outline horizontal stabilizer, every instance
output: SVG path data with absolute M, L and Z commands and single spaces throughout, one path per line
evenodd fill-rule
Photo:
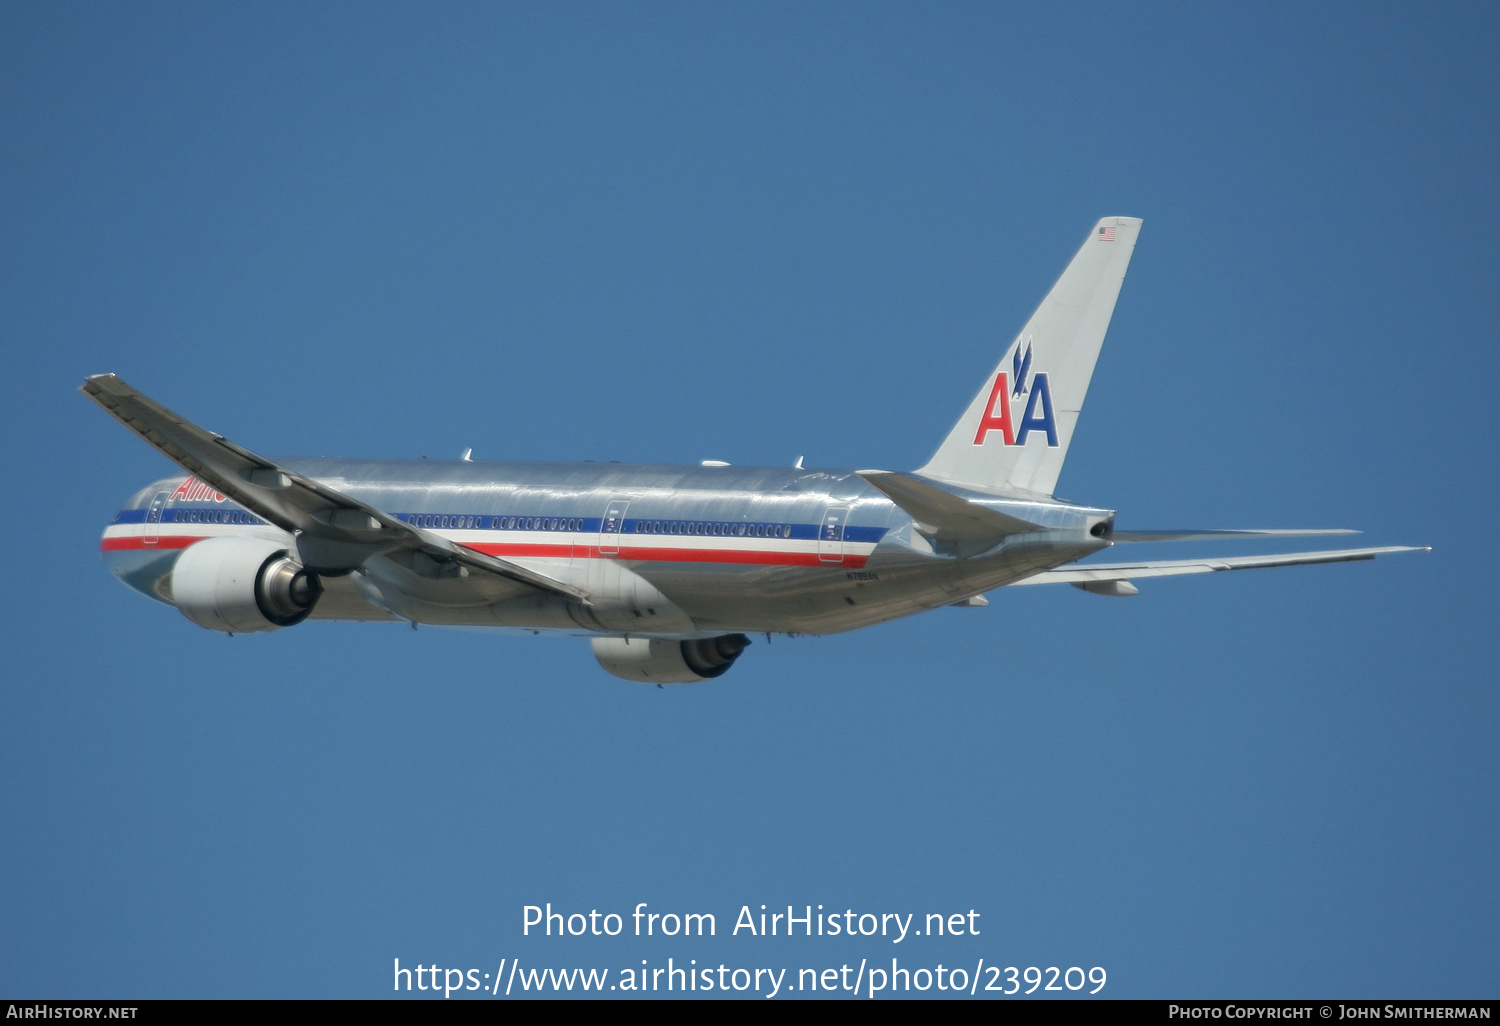
M 113 374 L 89 377 L 80 389 L 104 409 L 185 470 L 265 520 L 298 537 L 299 549 L 323 553 L 329 562 L 303 559 L 322 570 L 353 569 L 371 555 L 403 550 L 421 551 L 441 561 L 449 561 L 531 586 L 583 600 L 584 592 L 507 560 L 483 554 L 406 523 L 378 509 L 282 467 L 188 421 L 135 390 Z
M 886 495 L 898 506 L 913 517 L 919 528 L 926 533 L 954 542 L 995 541 L 1009 535 L 1039 530 L 1038 525 L 990 509 L 907 474 L 877 470 L 858 471 L 861 477 Z
M 1255 529 L 1235 530 L 1195 529 L 1191 530 L 1157 531 L 1115 531 L 1110 534 L 1110 540 L 1120 543 L 1201 540 L 1222 540 L 1352 535 L 1362 533 L 1351 529 Z
M 1274 567 L 1368 560 L 1380 555 L 1417 551 L 1430 551 L 1430 547 L 1390 546 L 1369 548 L 1286 554 L 1097 565 L 1083 564 L 1043 572 L 1013 583 L 1017 585 L 1127 581 L 1144 578 L 1206 573 L 1225 570 Z

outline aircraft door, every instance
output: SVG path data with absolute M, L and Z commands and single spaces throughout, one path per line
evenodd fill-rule
M 163 513 L 170 493 L 165 490 L 158 492 L 153 498 L 145 516 L 146 527 L 141 543 L 146 546 L 155 546 L 159 543 L 161 531 L 160 527 L 163 517 Z
M 620 548 L 620 537 L 629 500 L 615 499 L 610 502 L 602 518 L 598 542 L 598 551 L 601 556 L 616 557 Z
M 844 560 L 844 539 L 845 527 L 850 508 L 846 506 L 835 506 L 827 508 L 819 527 L 818 538 L 819 559 L 823 564 L 841 564 Z

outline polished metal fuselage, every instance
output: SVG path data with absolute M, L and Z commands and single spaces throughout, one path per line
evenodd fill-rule
M 1006 497 L 950 488 L 972 501 L 1037 526 L 977 552 L 945 544 L 854 471 L 791 468 L 345 459 L 287 459 L 281 465 L 456 543 L 521 563 L 589 594 L 589 601 L 468 577 L 458 568 L 425 567 L 377 556 L 350 576 L 329 578 L 313 618 L 375 620 L 590 634 L 686 638 L 731 632 L 825 634 L 858 629 L 959 601 L 1097 551 L 1110 543 L 1088 532 L 1111 512 L 1046 498 Z M 201 539 L 235 533 L 294 540 L 207 488 L 180 476 L 156 482 L 138 493 L 104 534 L 105 557 L 116 574 L 137 590 L 169 602 L 171 569 L 180 551 Z

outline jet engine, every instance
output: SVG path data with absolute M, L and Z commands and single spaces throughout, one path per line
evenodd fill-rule
M 718 677 L 726 673 L 750 642 L 744 634 L 730 634 L 716 637 L 683 641 L 634 638 L 600 637 L 592 640 L 592 647 L 599 664 L 611 674 L 626 680 L 656 684 L 697 682 Z
M 203 540 L 184 550 L 175 563 L 170 579 L 172 601 L 189 620 L 208 629 L 236 633 L 271 631 L 299 623 L 309 615 L 324 589 L 318 576 L 297 563 L 286 546 L 267 539 L 222 537 Z

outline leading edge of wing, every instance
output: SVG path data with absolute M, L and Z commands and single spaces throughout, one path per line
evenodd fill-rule
M 416 527 L 312 479 L 304 477 L 200 427 L 132 388 L 115 374 L 88 377 L 80 389 L 105 410 L 178 465 L 249 510 L 290 533 L 319 540 L 325 550 L 350 559 L 355 567 L 370 555 L 402 549 L 414 549 L 538 588 L 586 601 L 582 591 L 513 562 L 476 551 Z
M 1081 565 L 1043 572 L 1012 583 L 1018 585 L 1115 581 L 1128 581 L 1142 578 L 1172 576 L 1241 569 L 1262 568 L 1369 560 L 1381 555 L 1403 552 L 1430 551 L 1430 547 L 1387 546 L 1368 548 L 1254 556 L 1179 560 L 1099 565 Z

